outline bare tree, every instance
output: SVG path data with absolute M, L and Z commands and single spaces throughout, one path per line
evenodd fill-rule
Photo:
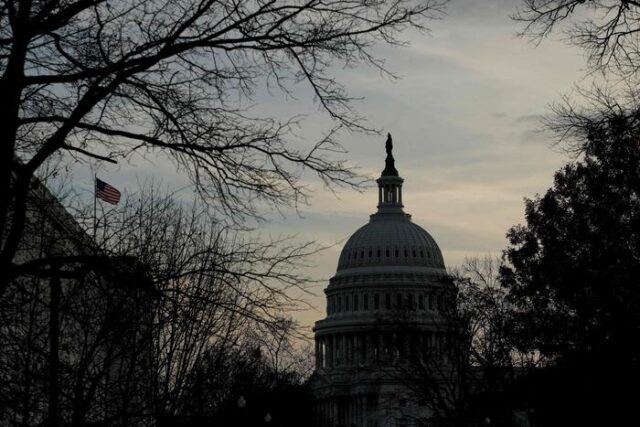
M 116 393 L 107 393 L 107 378 L 118 378 L 118 384 L 129 389 L 127 396 L 142 395 L 140 378 L 149 377 L 150 371 L 141 368 L 141 358 L 149 361 L 148 344 L 150 340 L 148 318 L 141 313 L 151 313 L 153 298 L 151 285 L 132 257 L 112 257 L 88 251 L 91 240 L 44 186 L 39 183 L 30 194 L 28 236 L 20 254 L 25 264 L 32 264 L 31 275 L 13 280 L 5 297 L 0 300 L 0 316 L 3 326 L 0 332 L 0 373 L 3 385 L 3 397 L 7 397 L 1 408 L 0 418 L 8 424 L 32 425 L 44 422 L 56 427 L 63 420 L 78 426 L 99 414 L 101 419 L 108 419 L 113 413 Z M 87 256 L 93 258 L 91 263 L 79 262 Z M 46 264 L 39 263 L 44 258 L 50 259 Z
M 380 326 L 392 331 L 395 340 L 390 351 L 394 362 L 393 369 L 385 369 L 386 374 L 401 382 L 408 388 L 409 394 L 405 398 L 412 403 L 403 409 L 403 417 L 414 419 L 418 424 L 452 426 L 480 425 L 487 418 L 495 425 L 510 425 L 513 409 L 512 402 L 502 396 L 514 378 L 514 367 L 526 366 L 531 361 L 525 355 L 517 351 L 509 327 L 510 306 L 500 282 L 500 259 L 487 257 L 466 259 L 462 266 L 452 270 L 444 280 L 448 282 L 447 291 L 432 312 L 428 312 L 428 328 L 423 327 L 414 307 L 399 307 L 392 318 L 381 320 Z M 415 406 L 429 408 L 428 412 L 415 411 Z
M 110 225 L 100 236 L 116 254 L 134 255 L 141 263 L 152 266 L 151 276 L 161 297 L 154 311 L 154 352 L 157 383 L 155 387 L 158 399 L 155 410 L 157 418 L 173 418 L 184 410 L 193 372 L 205 354 L 213 352 L 220 358 L 227 357 L 229 352 L 246 342 L 249 329 L 260 328 L 279 331 L 280 345 L 296 332 L 292 324 L 285 329 L 280 328 L 283 314 L 288 310 L 299 307 L 301 301 L 292 298 L 287 291 L 291 288 L 303 289 L 310 280 L 300 273 L 299 266 L 304 264 L 306 257 L 315 253 L 319 248 L 311 243 L 293 243 L 287 238 L 276 240 L 257 240 L 227 227 L 212 223 L 205 207 L 179 205 L 173 198 L 150 191 L 131 198 L 109 221 Z
M 269 415 L 275 425 L 288 426 L 298 426 L 309 422 L 312 416 L 311 394 L 305 381 L 309 374 L 305 369 L 310 369 L 306 363 L 299 363 L 300 359 L 295 341 L 295 334 L 282 334 L 279 327 L 265 328 L 263 323 L 253 323 L 244 331 L 244 337 L 233 347 L 225 349 L 223 358 L 218 347 L 214 345 L 204 356 L 192 372 L 188 389 L 189 401 L 184 410 L 177 419 L 186 425 L 259 425 L 265 422 L 265 416 Z M 262 340 L 256 341 L 256 332 L 260 330 L 272 337 L 261 336 Z M 277 365 L 274 356 L 278 352 Z
M 111 212 L 96 236 L 90 263 L 83 262 L 84 256 L 72 243 L 76 240 L 93 242 L 77 223 L 69 227 L 81 235 L 65 239 L 65 231 L 54 234 L 49 227 L 43 228 L 43 240 L 55 242 L 67 250 L 32 258 L 32 275 L 11 282 L 9 290 L 0 307 L 2 354 L 0 368 L 4 396 L 14 396 L 10 401 L 2 402 L 0 418 L 12 424 L 34 425 L 48 419 L 49 424 L 71 423 L 77 426 L 92 422 L 110 422 L 135 425 L 174 419 L 186 411 L 195 371 L 205 356 L 223 361 L 247 342 L 248 329 L 264 328 L 276 330 L 286 310 L 301 305 L 286 292 L 291 287 L 304 288 L 307 278 L 296 269 L 318 248 L 312 244 L 296 244 L 285 238 L 278 240 L 258 240 L 210 221 L 205 207 L 183 205 L 152 186 L 137 195 L 131 195 L 123 205 Z M 282 341 L 295 332 L 292 324 L 278 335 Z M 41 207 L 50 214 L 51 205 Z M 42 269 L 42 276 L 33 275 Z
M 3 386 L 3 396 L 19 396 L 24 401 L 7 403 L 14 423 L 41 423 L 46 407 L 51 425 L 62 419 L 79 424 L 105 418 L 95 408 L 106 392 L 109 379 L 133 347 L 120 348 L 111 343 L 117 332 L 114 310 L 99 303 L 102 279 L 125 283 L 114 266 L 142 264 L 158 295 L 153 299 L 152 342 L 153 395 L 157 397 L 151 408 L 130 401 L 117 416 L 171 417 L 184 407 L 184 388 L 191 370 L 210 343 L 235 345 L 243 323 L 268 323 L 281 317 L 281 311 L 295 303 L 287 296 L 286 287 L 299 286 L 303 278 L 292 267 L 316 248 L 280 241 L 256 241 L 220 224 L 260 218 L 264 206 L 279 208 L 301 204 L 308 194 L 300 179 L 302 172 L 314 172 L 326 186 L 360 186 L 360 178 L 335 155 L 341 152 L 334 129 L 309 147 L 295 146 L 290 135 L 297 118 L 283 121 L 255 114 L 248 108 L 260 87 L 290 95 L 299 83 L 310 86 L 320 107 L 341 127 L 365 129 L 344 87 L 331 75 L 332 66 L 366 64 L 387 73 L 382 61 L 371 53 L 374 43 L 401 44 L 400 31 L 410 27 L 424 30 L 424 20 L 435 17 L 446 0 L 348 1 L 320 1 L 130 0 L 0 0 L 0 176 L 0 302 L 5 318 L 3 336 L 16 347 L 2 346 L 3 378 L 11 379 L 16 367 L 26 377 Z M 96 245 L 59 206 L 48 217 L 65 217 L 54 233 L 43 232 L 47 245 L 62 235 L 63 250 L 32 252 L 32 229 L 39 220 L 28 211 L 38 193 L 32 189 L 46 162 L 55 158 L 99 163 L 124 161 L 134 155 L 165 156 L 190 177 L 203 201 L 215 206 L 216 218 L 205 217 L 204 210 L 189 211 L 165 201 L 131 204 L 109 214 L 109 227 L 101 227 Z M 118 384 L 135 385 L 137 371 L 121 370 L 131 376 Z M 134 388 L 117 391 L 126 397 L 135 394 Z M 66 363 L 65 346 L 73 350 Z
M 330 73 L 333 65 L 350 66 L 363 63 L 387 72 L 382 61 L 371 53 L 374 43 L 402 44 L 397 34 L 408 27 L 424 30 L 424 20 L 436 16 L 445 0 L 349 1 L 292 0 L 288 2 L 207 0 L 145 0 L 123 1 L 89 0 L 61 1 L 56 0 L 0 1 L 0 93 L 4 94 L 0 109 L 0 172 L 0 229 L 3 233 L 0 251 L 0 267 L 4 272 L 0 296 L 13 274 L 15 257 L 22 236 L 28 190 L 32 178 L 46 160 L 57 154 L 100 162 L 115 162 L 135 154 L 167 156 L 194 181 L 200 194 L 233 221 L 260 216 L 260 202 L 277 207 L 294 205 L 304 201 L 308 193 L 298 179 L 302 170 L 314 171 L 326 185 L 358 186 L 359 179 L 347 165 L 331 155 L 342 150 L 332 131 L 308 149 L 297 147 L 288 138 L 293 121 L 281 122 L 274 118 L 254 115 L 245 107 L 250 104 L 257 89 L 264 87 L 290 94 L 298 83 L 310 85 L 321 108 L 341 126 L 362 128 L 360 118 L 350 105 L 351 96 Z
M 640 66 L 640 45 L 637 35 L 640 30 L 640 2 L 629 0 L 523 0 L 524 7 L 513 17 L 525 23 L 522 35 L 529 36 L 538 42 L 559 28 L 564 31 L 570 42 L 585 50 L 591 70 L 613 72 L 623 77 L 631 77 L 637 74 Z
M 451 271 L 457 283 L 458 294 L 457 298 L 459 309 L 464 312 L 464 317 L 469 321 L 468 325 L 471 341 L 469 357 L 471 366 L 498 367 L 512 366 L 512 346 L 507 328 L 511 307 L 506 298 L 507 293 L 500 281 L 500 268 L 502 264 L 501 259 L 488 256 L 481 258 L 467 258 L 460 268 Z
M 309 339 L 299 333 L 300 327 L 296 321 L 288 317 L 283 317 L 267 324 L 262 323 L 250 330 L 247 339 L 253 345 L 260 348 L 266 363 L 273 374 L 276 384 L 283 378 L 290 382 L 295 381 L 303 382 L 310 376 L 314 369 L 315 365 L 313 358 L 313 346 Z

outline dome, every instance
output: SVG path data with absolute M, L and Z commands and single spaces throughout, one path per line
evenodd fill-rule
M 353 268 L 380 266 L 416 266 L 440 269 L 445 269 L 442 254 L 436 242 L 428 232 L 418 225 L 412 222 L 409 215 L 400 213 L 388 214 L 377 213 L 371 216 L 370 222 L 359 229 L 351 236 L 343 248 L 339 258 L 338 267 L 339 272 Z
M 428 232 L 411 221 L 411 216 L 404 212 L 402 200 L 402 187 L 404 179 L 400 177 L 395 165 L 395 160 L 392 153 L 393 145 L 389 134 L 386 144 L 387 156 L 385 160 L 385 167 L 378 181 L 378 201 L 377 212 L 370 216 L 370 222 L 359 229 L 350 237 L 340 254 L 336 276 L 364 273 L 425 272 L 440 274 L 444 271 L 445 267 L 441 251 L 435 241 Z
M 448 368 L 449 364 L 438 363 L 448 337 L 456 327 L 446 315 L 455 292 L 453 282 L 447 274 L 441 251 L 432 236 L 424 229 L 411 221 L 411 216 L 404 212 L 402 189 L 404 181 L 395 165 L 392 137 L 388 133 L 385 145 L 386 152 L 385 167 L 377 181 L 377 211 L 369 217 L 369 222 L 353 233 L 342 249 L 336 272 L 324 290 L 326 297 L 326 317 L 316 322 L 313 329 L 315 342 L 316 368 L 309 382 L 316 406 L 316 419 L 321 426 L 346 425 L 371 426 L 394 426 L 408 424 L 406 416 L 433 420 L 434 406 L 416 401 L 409 404 L 405 400 L 412 392 L 399 367 L 425 363 L 434 357 L 434 366 Z M 448 380 L 444 374 L 439 384 Z

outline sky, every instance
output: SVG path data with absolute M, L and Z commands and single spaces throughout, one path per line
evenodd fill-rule
M 364 68 L 336 70 L 337 75 L 352 95 L 364 98 L 354 105 L 373 127 L 392 134 L 397 169 L 405 180 L 403 191 L 405 210 L 438 241 L 448 268 L 459 265 L 468 257 L 500 253 L 506 246 L 505 234 L 511 226 L 523 222 L 523 199 L 545 191 L 552 183 L 554 171 L 571 158 L 551 148 L 552 136 L 541 131 L 541 118 L 551 113 L 550 105 L 572 90 L 585 74 L 582 52 L 558 40 L 547 40 L 537 47 L 529 41 L 515 36 L 522 25 L 509 19 L 520 2 L 513 0 L 453 0 L 442 19 L 428 24 L 431 31 L 428 35 L 408 32 L 402 36 L 411 43 L 405 48 L 377 47 L 374 53 L 386 59 L 386 66 L 400 77 L 397 81 L 386 78 L 376 70 Z M 336 196 L 311 179 L 308 184 L 314 191 L 309 205 L 301 207 L 299 214 L 288 212 L 285 218 L 275 215 L 257 231 L 265 235 L 295 234 L 300 240 L 313 240 L 332 247 L 312 259 L 308 274 L 326 280 L 334 274 L 341 247 L 350 235 L 367 222 L 377 203 L 377 190 L 372 185 L 365 192 L 341 191 Z M 258 95 L 256 109 L 282 115 L 304 114 L 306 118 L 298 133 L 300 139 L 314 138 L 330 128 L 331 122 L 313 101 L 308 88 L 300 87 L 295 100 L 278 95 Z M 186 185 L 186 178 L 173 170 L 173 166 L 160 160 L 151 163 L 138 160 L 115 169 L 107 166 L 99 171 L 101 177 L 117 187 L 135 189 L 138 181 L 153 177 L 175 189 Z M 339 139 L 348 151 L 347 158 L 369 176 L 376 179 L 384 165 L 384 136 L 344 133 Z M 306 326 L 323 317 L 325 304 L 322 291 L 327 284 L 325 280 L 312 288 L 313 294 L 302 295 L 317 308 L 296 313 L 295 317 Z M 88 171 L 83 178 L 91 189 L 91 176 Z

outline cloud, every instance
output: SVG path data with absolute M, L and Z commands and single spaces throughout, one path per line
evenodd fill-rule
M 415 221 L 434 235 L 450 266 L 461 263 L 464 257 L 499 252 L 505 245 L 504 235 L 509 227 L 523 221 L 523 197 L 542 192 L 551 185 L 553 172 L 568 159 L 549 149 L 550 138 L 538 132 L 540 118 L 549 113 L 548 106 L 582 77 L 583 59 L 579 51 L 551 40 L 537 48 L 514 36 L 520 25 L 508 18 L 516 10 L 512 0 L 467 0 L 450 3 L 447 15 L 442 20 L 429 23 L 432 31 L 428 36 L 406 31 L 403 35 L 412 43 L 406 48 L 377 47 L 374 52 L 387 59 L 387 66 L 402 77 L 395 82 L 381 77 L 378 71 L 366 68 L 336 69 L 336 75 L 354 96 L 365 97 L 355 105 L 372 126 L 394 135 L 396 164 L 405 180 L 405 204 Z M 302 219 L 291 211 L 285 220 L 274 214 L 271 223 L 261 225 L 261 232 L 276 234 L 297 234 L 300 239 L 314 238 L 324 243 L 342 242 L 367 221 L 377 202 L 375 188 L 362 193 L 341 190 L 338 198 L 309 178 L 314 191 L 310 206 L 301 208 Z M 255 114 L 272 114 L 284 118 L 299 114 L 307 117 L 298 131 L 298 142 L 303 145 L 315 140 L 331 126 L 331 120 L 315 105 L 310 89 L 302 83 L 297 89 L 296 98 L 257 93 Z M 350 152 L 345 156 L 375 178 L 384 166 L 384 137 L 344 132 L 339 139 Z M 185 183 L 184 173 L 176 174 L 172 163 L 161 159 L 152 167 L 140 160 L 136 166 L 120 167 L 117 185 L 134 185 L 137 176 L 153 176 L 178 187 Z M 334 274 L 340 248 L 339 244 L 319 256 L 310 272 L 324 279 Z M 323 316 L 319 310 L 299 315 L 306 324 Z M 322 284 L 313 289 L 321 296 L 312 298 L 322 310 Z M 84 177 L 90 183 L 90 174 L 85 172 Z
M 517 124 L 522 123 L 540 125 L 543 119 L 544 119 L 544 115 L 538 114 L 527 114 L 519 116 L 515 119 L 515 123 Z

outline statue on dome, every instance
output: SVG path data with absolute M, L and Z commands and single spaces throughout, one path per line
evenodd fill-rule
M 387 134 L 387 139 L 385 144 L 386 150 L 387 155 L 392 155 L 393 145 L 392 138 L 390 133 Z
M 385 168 L 382 173 L 382 176 L 398 176 L 398 172 L 395 167 L 394 162 L 393 153 L 392 155 L 393 145 L 392 138 L 390 133 L 388 133 L 387 138 L 385 145 L 387 156 L 385 160 Z

